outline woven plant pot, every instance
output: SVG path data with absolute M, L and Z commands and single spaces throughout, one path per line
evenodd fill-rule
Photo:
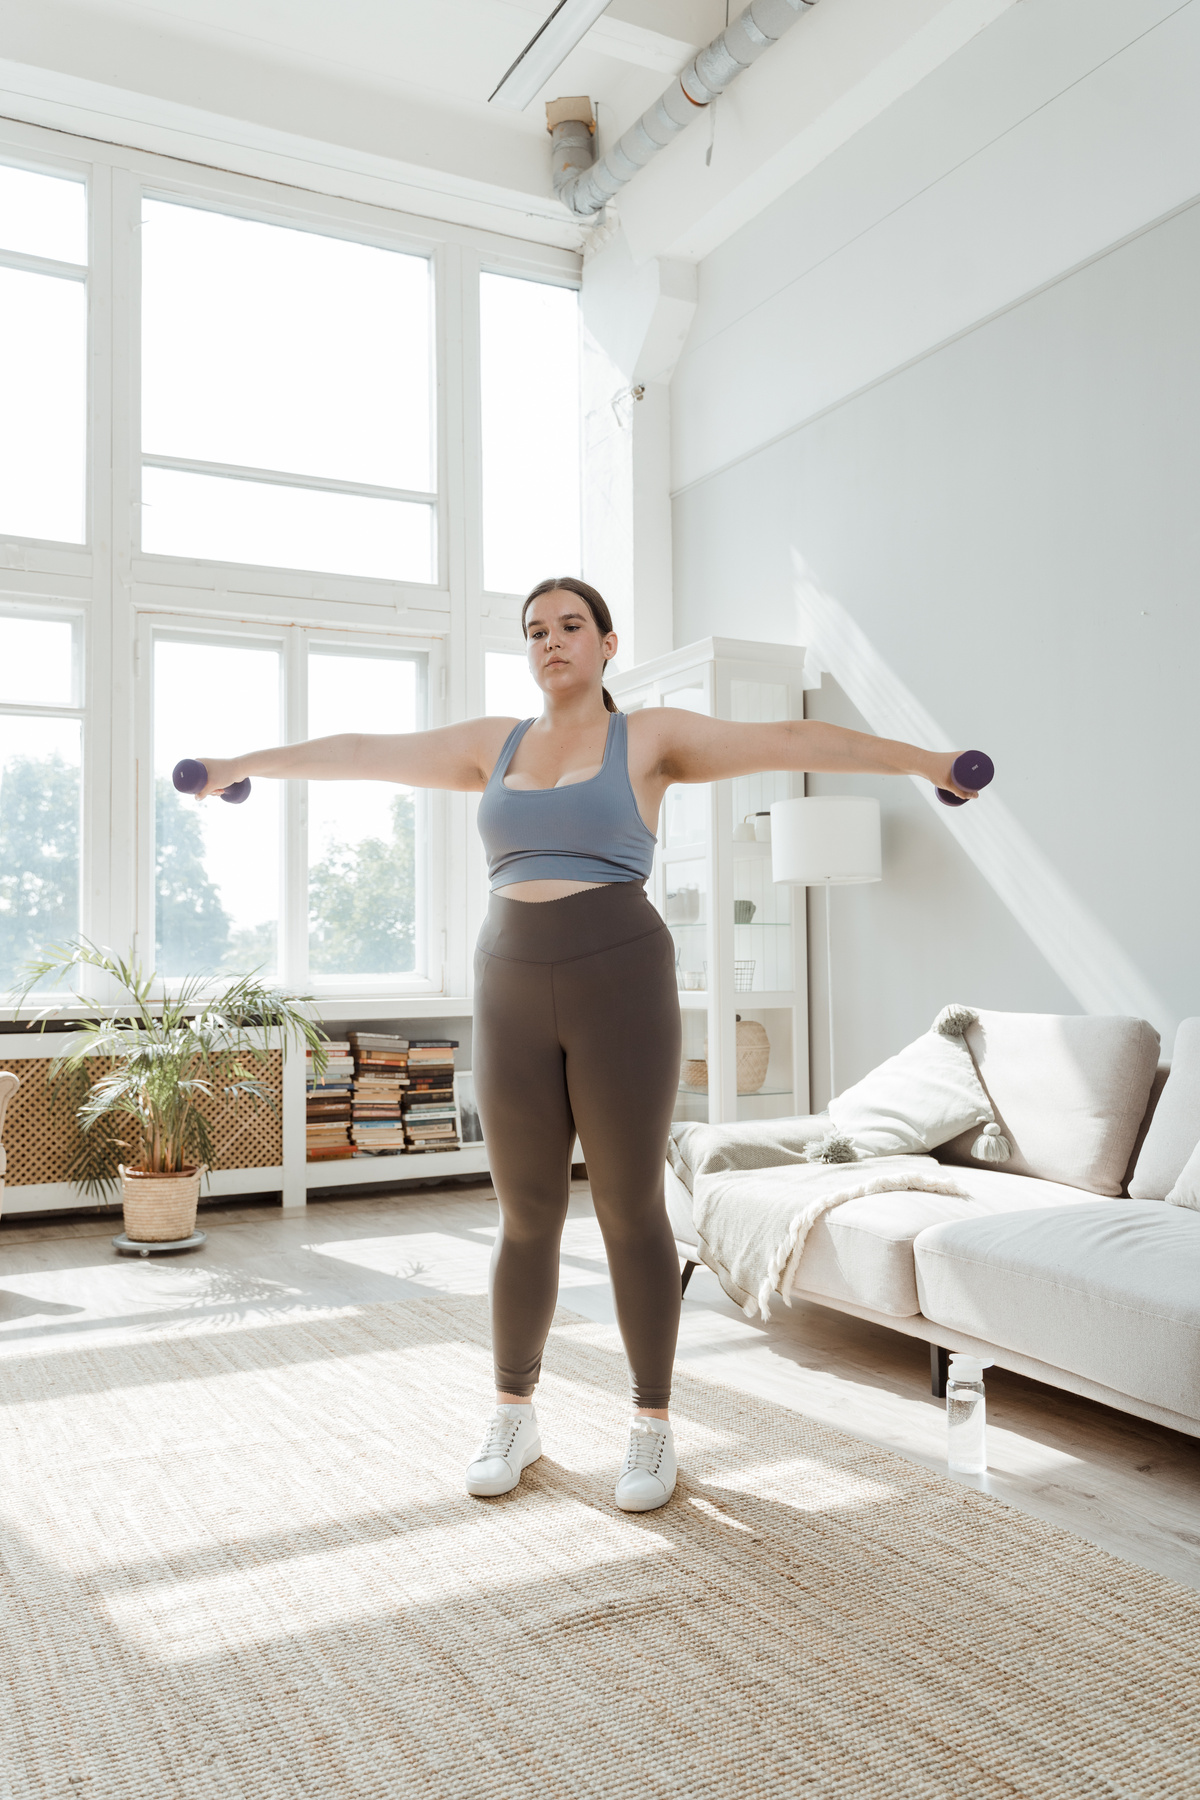
M 759 1092 L 766 1077 L 770 1056 L 770 1042 L 764 1026 L 759 1021 L 742 1021 L 739 1016 L 736 1026 L 737 1091 L 740 1096 Z M 708 1086 L 708 1067 L 706 1058 L 684 1060 L 681 1071 L 681 1084 L 688 1088 L 706 1092 Z
M 120 1167 L 125 1235 L 133 1242 L 179 1242 L 191 1236 L 195 1229 L 200 1183 L 206 1166 L 200 1165 L 173 1173 L 144 1172 Z

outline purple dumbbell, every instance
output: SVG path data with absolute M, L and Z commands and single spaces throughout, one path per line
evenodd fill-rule
M 987 754 L 980 751 L 968 751 L 960 754 L 952 765 L 952 776 L 960 785 L 976 790 L 981 789 L 990 783 L 994 776 L 994 764 Z M 936 788 L 938 800 L 947 805 L 960 806 L 967 803 L 963 798 L 944 789 Z
M 193 795 L 200 793 L 208 783 L 208 772 L 204 764 L 194 759 L 184 759 L 175 766 L 172 777 L 174 786 L 178 792 Z M 246 777 L 231 785 L 222 792 L 220 797 L 229 803 L 240 804 L 248 797 L 251 787 L 250 778 Z

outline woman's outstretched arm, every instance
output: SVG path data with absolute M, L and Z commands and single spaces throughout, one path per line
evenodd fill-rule
M 727 721 L 673 708 L 653 708 L 636 715 L 657 731 L 660 773 L 668 782 L 704 782 L 770 770 L 917 775 L 964 798 L 977 798 L 977 791 L 961 787 L 951 774 L 956 752 L 928 751 L 901 741 L 886 739 L 818 721 L 782 721 L 760 725 Z
M 394 735 L 347 733 L 246 753 L 229 759 L 200 755 L 210 778 L 198 799 L 217 793 L 246 776 L 281 779 L 390 781 L 408 786 L 480 792 L 516 719 L 487 717 L 426 731 Z

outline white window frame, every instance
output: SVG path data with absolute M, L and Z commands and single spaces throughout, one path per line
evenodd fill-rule
M 316 645 L 361 654 L 401 655 L 418 663 L 422 705 L 428 719 L 430 691 L 443 686 L 443 639 L 420 641 L 386 634 L 352 633 L 334 628 L 216 621 L 210 616 L 146 611 L 138 614 L 137 663 L 137 940 L 144 962 L 152 962 L 155 939 L 155 819 L 153 763 L 155 642 L 163 639 L 201 644 L 244 644 L 268 647 L 279 653 L 281 741 L 302 741 L 307 735 L 307 657 Z M 417 947 L 425 969 L 410 974 L 328 977 L 311 975 L 308 952 L 308 782 L 287 781 L 282 808 L 279 913 L 279 981 L 288 988 L 312 993 L 319 998 L 385 998 L 442 993 L 444 987 L 445 931 L 440 921 L 445 907 L 445 853 L 444 808 L 436 806 L 434 794 L 418 791 L 418 880 L 423 890 L 417 913 L 425 938 Z M 253 829 L 253 813 L 247 814 L 246 829 Z
M 0 534 L 0 600 L 56 616 L 78 610 L 86 629 L 83 868 L 80 924 L 84 934 L 122 950 L 131 945 L 151 961 L 145 886 L 153 877 L 139 777 L 149 746 L 140 737 L 148 720 L 137 670 L 147 620 L 176 618 L 186 630 L 299 634 L 317 630 L 424 651 L 429 655 L 428 716 L 430 727 L 483 712 L 483 637 L 494 647 L 519 646 L 519 597 L 483 593 L 478 280 L 483 269 L 578 287 L 581 259 L 576 253 L 364 202 L 348 200 L 5 120 L 0 123 L 0 162 L 84 180 L 89 204 L 89 362 L 86 542 L 71 545 Z M 146 555 L 140 544 L 139 229 L 143 194 L 430 257 L 434 292 L 437 571 L 431 585 Z M 471 947 L 485 898 L 481 858 L 472 828 L 475 797 L 435 792 L 429 796 L 431 965 L 427 982 L 395 988 L 396 994 L 436 991 L 455 997 L 470 994 Z M 302 834 L 289 822 L 287 845 L 290 908 L 302 903 L 296 881 Z M 322 993 L 323 1001 L 362 999 L 362 990 L 343 984 Z

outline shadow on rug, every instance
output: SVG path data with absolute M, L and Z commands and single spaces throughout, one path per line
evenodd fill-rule
M 1200 1735 L 1194 1705 L 1200 1614 L 1197 1595 L 895 1456 L 711 1381 L 680 1374 L 673 1408 L 683 1474 L 675 1499 L 657 1514 L 622 1515 L 611 1500 L 626 1418 L 626 1373 L 611 1330 L 559 1313 L 538 1403 L 546 1454 L 509 1497 L 473 1502 L 460 1485 L 491 1390 L 486 1305 L 476 1298 L 368 1307 L 349 1318 L 10 1356 L 3 1365 L 3 1613 L 8 1679 L 0 1698 L 12 1799 L 348 1800 L 703 1799 L 994 1800 L 1004 1797 L 1173 1796 L 1200 1790 Z

